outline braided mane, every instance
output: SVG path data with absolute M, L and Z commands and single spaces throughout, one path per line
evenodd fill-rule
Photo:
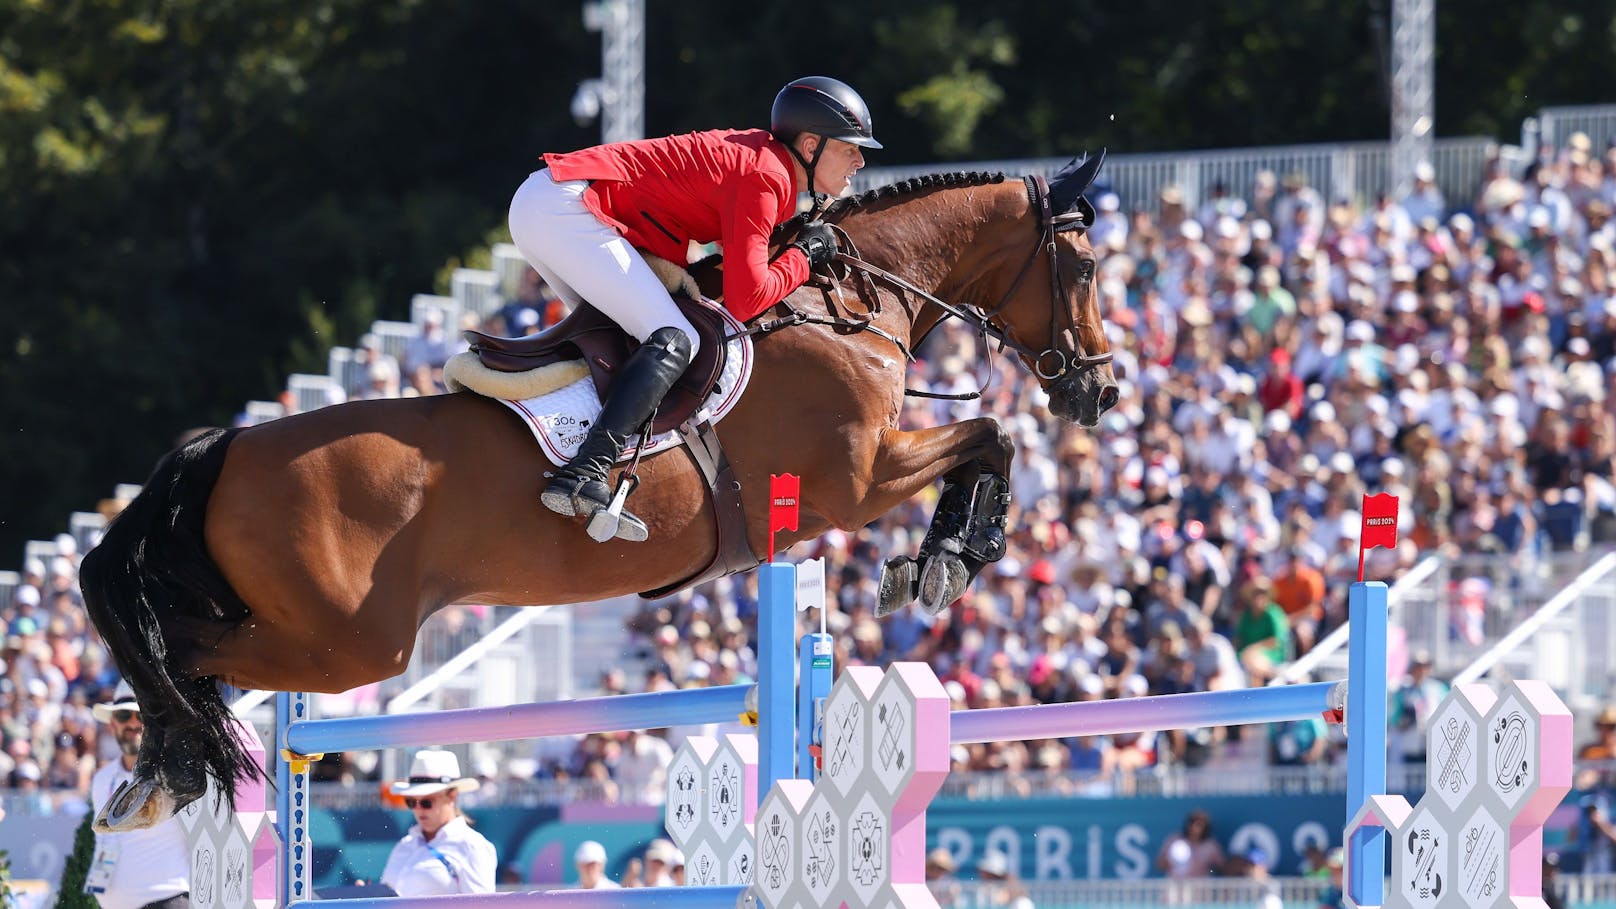
M 899 199 L 926 189 L 984 185 L 1002 183 L 1007 177 L 1002 173 L 972 172 L 951 172 L 925 175 L 874 188 L 859 194 L 837 200 L 825 209 L 822 216 L 826 220 L 835 220 L 866 206 Z

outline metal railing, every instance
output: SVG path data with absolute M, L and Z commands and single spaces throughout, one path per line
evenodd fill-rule
M 1323 878 L 1278 877 L 1265 880 L 1211 877 L 1199 879 L 1086 880 L 1018 882 L 1010 886 L 982 881 L 960 881 L 931 887 L 942 909 L 974 909 L 1007 905 L 1006 895 L 1022 893 L 1039 909 L 1134 909 L 1141 907 L 1171 906 L 1180 909 L 1197 909 L 1201 907 L 1256 906 L 1266 894 L 1276 894 L 1285 907 L 1317 907 L 1330 883 Z
M 1542 680 L 1561 690 L 1578 689 L 1581 694 L 1609 693 L 1609 659 L 1612 630 L 1608 608 L 1585 610 L 1585 615 L 1561 626 L 1559 635 L 1549 625 L 1572 607 L 1581 607 L 1597 585 L 1603 585 L 1605 598 L 1616 598 L 1616 588 L 1611 575 L 1616 572 L 1616 552 L 1602 557 L 1501 638 L 1454 677 L 1451 684 L 1460 685 L 1476 681 L 1495 668 L 1518 648 L 1528 646 L 1532 654 L 1527 663 L 1538 676 L 1550 676 Z M 1590 673 L 1584 663 L 1598 660 L 1601 671 Z M 1600 676 L 1596 684 L 1590 675 Z
M 1177 187 L 1188 209 L 1193 212 L 1217 185 L 1238 198 L 1250 199 L 1260 171 L 1282 177 L 1297 172 L 1331 201 L 1343 198 L 1362 204 L 1370 202 L 1390 188 L 1390 144 L 1384 141 L 1110 155 L 1102 172 L 1101 183 L 1117 193 L 1124 209 L 1154 210 L 1164 188 Z M 1439 185 L 1452 207 L 1467 207 L 1481 185 L 1487 162 L 1505 151 L 1497 141 L 1483 137 L 1460 137 L 1435 140 L 1430 158 Z M 1034 174 L 1048 177 L 1071 159 L 1067 157 L 939 163 L 867 168 L 854 177 L 854 189 L 862 190 L 942 170 L 1001 172 L 1011 175 Z M 1506 155 L 1506 160 L 1517 160 L 1519 155 Z
M 1580 132 L 1588 136 L 1593 146 L 1592 152 L 1599 155 L 1607 141 L 1616 138 L 1616 105 L 1599 105 L 1559 106 L 1543 108 L 1534 120 L 1540 141 L 1558 148 L 1565 147 L 1573 133 Z

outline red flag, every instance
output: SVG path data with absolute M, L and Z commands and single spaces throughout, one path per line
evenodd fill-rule
M 1397 543 L 1397 516 L 1399 503 L 1397 497 L 1389 493 L 1365 495 L 1362 501 L 1362 519 L 1360 545 L 1359 582 L 1363 580 L 1364 553 L 1369 549 L 1383 547 L 1395 550 Z
M 770 536 L 769 559 L 772 563 L 772 556 L 775 550 L 774 535 L 777 530 L 797 531 L 799 523 L 800 477 L 791 474 L 779 475 L 770 475 L 770 485 L 769 532 Z
M 1364 496 L 1362 504 L 1362 515 L 1361 546 L 1365 549 L 1380 547 L 1395 548 L 1397 543 L 1397 516 L 1399 503 L 1397 497 L 1389 493 L 1382 493 L 1371 496 Z

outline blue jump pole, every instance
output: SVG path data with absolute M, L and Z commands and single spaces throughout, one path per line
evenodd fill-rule
M 758 792 L 760 798 L 771 789 L 775 782 L 795 777 L 795 669 L 792 659 L 796 625 L 795 594 L 795 566 L 784 562 L 759 565 L 758 669 L 758 705 L 759 717 L 758 740 L 759 762 Z
M 821 743 L 822 723 L 819 711 L 833 683 L 834 647 L 831 636 L 820 631 L 804 635 L 799 645 L 798 725 L 797 754 L 798 778 L 814 781 L 819 777 L 810 747 Z
M 274 824 L 280 843 L 280 853 L 277 871 L 277 904 L 284 907 L 298 901 L 312 899 L 312 872 L 313 846 L 308 833 L 311 817 L 308 782 L 309 778 L 307 763 L 300 763 L 295 770 L 287 757 L 287 735 L 293 724 L 307 717 L 309 709 L 308 694 L 281 692 L 275 695 L 276 717 L 274 763 L 276 779 L 276 816 Z
M 452 743 L 482 742 L 660 728 L 675 725 L 734 722 L 745 710 L 749 685 L 732 685 L 541 703 L 408 714 L 341 718 L 295 723 L 287 730 L 287 740 L 292 751 L 302 754 L 368 749 L 435 746 Z M 788 684 L 790 677 L 789 644 L 785 662 Z M 769 672 L 765 657 L 760 656 L 761 673 Z
M 1388 588 L 1383 582 L 1356 582 L 1348 589 L 1349 655 L 1347 711 L 1348 767 L 1346 818 L 1352 819 L 1372 795 L 1385 794 L 1387 782 L 1387 675 L 1388 671 L 1387 632 L 1389 613 Z M 1349 890 L 1362 905 L 1382 905 L 1385 856 L 1385 834 L 1383 828 L 1360 828 L 1352 842 L 1342 844 L 1350 853 L 1351 881 L 1346 882 Z

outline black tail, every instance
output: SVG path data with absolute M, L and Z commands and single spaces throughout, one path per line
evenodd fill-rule
M 233 733 L 235 720 L 214 678 L 188 678 L 178 672 L 190 642 L 165 636 L 164 626 L 181 617 L 236 621 L 249 614 L 246 605 L 229 586 L 204 547 L 203 526 L 207 503 L 222 470 L 227 449 L 238 430 L 209 430 L 169 454 L 157 467 L 142 491 L 110 525 L 100 544 L 83 557 L 79 579 L 88 612 L 140 704 L 145 734 L 135 774 L 155 780 L 182 805 L 204 793 L 207 776 L 213 776 L 233 805 L 236 782 L 263 775 L 263 768 L 246 754 Z

